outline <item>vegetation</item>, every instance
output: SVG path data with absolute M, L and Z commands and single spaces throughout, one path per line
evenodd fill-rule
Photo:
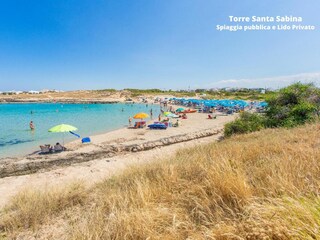
M 260 130 L 263 128 L 286 127 L 292 127 L 315 121 L 319 119 L 320 109 L 320 90 L 312 84 L 305 84 L 297 83 L 282 89 L 278 92 L 268 96 L 266 100 L 268 104 L 265 115 L 254 113 L 248 113 L 240 114 L 239 118 L 232 122 L 227 124 L 225 128 L 225 136 L 230 136 L 233 134 L 238 134 L 247 133 Z
M 134 97 L 146 95 L 173 95 L 177 97 L 192 97 L 196 96 L 195 92 L 190 92 L 182 90 L 178 91 L 167 90 L 153 89 L 133 89 L 129 88 L 124 90 L 131 92 L 131 97 Z
M 90 188 L 76 187 L 62 187 L 58 192 L 49 190 L 44 193 L 34 190 L 28 191 L 15 196 L 10 204 L 0 214 L 0 236 L 20 239 L 41 237 L 47 239 L 198 239 L 317 239 L 320 231 L 320 144 L 319 139 L 320 123 L 293 128 L 265 129 L 251 134 L 234 136 L 223 141 L 180 151 L 172 158 L 129 169 L 120 175 L 104 181 Z
M 246 112 L 242 112 L 241 114 L 240 112 L 240 117 L 233 121 L 229 123 L 225 124 L 224 133 L 225 136 L 228 137 L 234 134 L 240 134 L 252 132 L 262 130 L 265 126 L 265 118 L 259 114 Z
M 117 92 L 117 90 L 112 88 L 110 88 L 106 89 L 95 90 L 93 91 L 102 92 Z
M 249 89 L 245 91 L 244 90 L 228 91 L 224 90 L 214 91 L 206 91 L 206 98 L 213 99 L 231 99 L 250 100 L 264 100 L 270 96 L 271 96 L 275 93 L 271 91 L 267 91 L 266 93 L 262 93 L 258 91 L 254 90 L 249 90 Z
M 311 84 L 305 84 L 297 83 L 285 88 L 281 89 L 279 93 L 267 99 L 269 106 L 266 113 L 267 123 L 266 121 L 267 127 L 291 127 L 306 123 L 315 120 L 319 116 L 320 106 L 320 90 Z

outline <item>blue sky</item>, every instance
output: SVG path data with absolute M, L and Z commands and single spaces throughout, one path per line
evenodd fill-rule
M 300 80 L 320 83 L 320 25 L 320 2 L 316 0 L 301 1 L 293 0 L 282 1 L 230 0 L 95 0 L 19 0 L 0 0 L 0 91 L 13 90 L 22 90 L 61 89 L 65 90 L 115 88 L 158 88 L 167 89 L 221 87 L 227 86 L 278 87 Z M 216 24 L 229 24 L 228 15 L 239 16 L 282 16 L 287 15 L 302 16 L 304 25 L 316 25 L 316 31 L 284 31 L 220 32 L 216 30 Z

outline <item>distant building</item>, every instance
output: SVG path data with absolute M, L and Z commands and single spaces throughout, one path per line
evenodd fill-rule
M 41 93 L 47 93 L 51 91 L 48 89 L 44 89 L 39 92 Z
M 16 95 L 24 93 L 22 92 L 24 91 L 19 91 L 11 90 L 13 91 L 2 92 L 2 94 L 7 95 Z
M 32 90 L 27 92 L 30 94 L 41 94 L 39 93 L 41 92 Z

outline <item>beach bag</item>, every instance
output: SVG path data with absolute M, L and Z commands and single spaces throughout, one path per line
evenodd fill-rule
M 92 140 L 88 137 L 84 137 L 86 138 L 82 138 L 82 143 L 90 143 L 91 141 Z

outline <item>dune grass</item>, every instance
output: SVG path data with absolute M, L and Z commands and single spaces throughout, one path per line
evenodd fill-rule
M 27 232 L 34 234 L 45 233 L 45 228 L 50 228 L 50 224 L 55 222 L 57 218 L 63 219 L 63 227 L 59 234 L 68 239 L 318 239 L 320 235 L 320 123 L 289 129 L 268 129 L 258 132 L 229 138 L 223 141 L 188 149 L 182 149 L 172 158 L 146 165 L 128 169 L 120 175 L 104 181 L 88 189 L 80 184 L 46 192 L 30 191 L 19 194 L 12 201 L 1 213 L 0 224 L 2 235 L 12 238 Z

